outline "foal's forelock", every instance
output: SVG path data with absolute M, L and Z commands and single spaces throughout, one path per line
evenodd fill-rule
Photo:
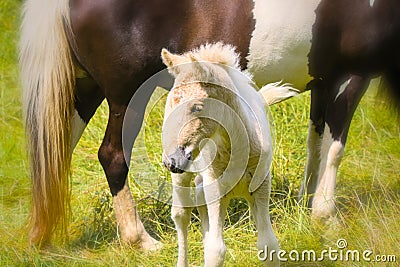
M 182 64 L 172 67 L 172 72 L 174 72 L 175 80 L 174 88 L 192 84 L 195 83 L 201 83 L 205 85 L 215 84 L 215 85 L 229 88 L 233 88 L 233 84 L 231 76 L 231 72 L 240 72 L 240 70 L 217 62 L 201 61 L 200 59 L 199 61 Z
M 176 105 L 180 103 L 186 101 L 194 99 L 203 99 L 208 97 L 218 99 L 226 93 L 223 91 L 231 91 L 235 92 L 236 88 L 232 81 L 227 82 L 223 82 L 215 80 L 215 82 L 208 81 L 202 82 L 204 81 L 197 81 L 183 82 L 179 84 L 174 86 L 171 90 L 169 94 L 169 99 L 174 102 L 172 104 Z
M 191 82 L 193 83 L 181 84 L 177 86 L 176 86 L 170 91 L 167 102 L 170 108 L 174 108 L 178 105 L 183 103 L 183 102 L 195 99 L 203 99 L 208 97 L 208 94 L 204 87 L 198 82 Z

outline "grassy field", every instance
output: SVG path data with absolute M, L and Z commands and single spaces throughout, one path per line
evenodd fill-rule
M 18 29 L 20 1 L 4 0 L 0 2 L 0 266 L 172 266 L 176 263 L 177 244 L 176 235 L 170 216 L 170 206 L 164 203 L 167 197 L 164 190 L 158 188 L 170 177 L 161 164 L 160 144 L 164 90 L 158 89 L 152 100 L 144 128 L 135 145 L 131 170 L 129 174 L 133 193 L 138 201 L 138 208 L 146 227 L 153 236 L 161 240 L 164 245 L 161 250 L 153 253 L 144 253 L 135 247 L 121 244 L 116 229 L 111 199 L 105 177 L 97 158 L 97 150 L 103 137 L 107 115 L 107 105 L 102 105 L 84 133 L 73 155 L 72 200 L 73 214 L 67 243 L 57 239 L 52 247 L 40 252 L 27 244 L 27 224 L 30 203 L 29 178 L 21 113 L 20 92 L 18 77 L 16 48 Z M 300 262 L 285 262 L 282 266 L 398 266 L 400 261 L 400 178 L 400 130 L 397 117 L 392 115 L 386 104 L 374 96 L 378 93 L 375 88 L 371 88 L 357 110 L 352 124 L 344 158 L 339 172 L 337 189 L 338 219 L 334 226 L 313 225 L 309 219 L 309 212 L 295 203 L 303 173 L 306 157 L 306 141 L 309 106 L 307 93 L 271 108 L 274 119 L 276 142 L 273 166 L 273 189 L 271 209 L 274 228 L 283 250 L 314 250 L 319 253 L 323 250 L 337 249 L 337 240 L 346 239 L 349 250 L 372 250 L 372 259 L 376 255 L 397 255 L 397 263 L 357 262 L 346 261 Z M 224 236 L 227 244 L 226 266 L 259 266 L 256 247 L 256 232 L 245 203 L 242 199 L 231 202 Z M 199 223 L 194 212 L 189 235 L 190 250 L 189 255 L 191 264 L 197 266 L 202 264 L 202 247 Z

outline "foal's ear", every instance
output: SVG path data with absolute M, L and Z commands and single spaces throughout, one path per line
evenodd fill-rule
M 161 57 L 162 59 L 164 64 L 169 68 L 171 68 L 180 64 L 184 63 L 184 57 L 180 55 L 171 53 L 167 49 L 163 48 L 161 52 Z

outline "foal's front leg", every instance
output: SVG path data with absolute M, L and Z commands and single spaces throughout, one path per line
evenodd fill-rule
M 218 199 L 215 197 L 222 194 L 215 193 L 220 191 L 217 181 L 210 180 L 205 177 L 204 186 L 204 194 L 206 202 L 208 214 L 208 219 L 209 225 L 208 232 L 204 241 L 204 253 L 205 267 L 223 266 L 226 251 L 226 247 L 223 238 L 223 229 L 226 213 L 226 209 L 230 201 L 226 197 L 222 197 Z
M 173 173 L 172 176 L 173 186 L 172 205 L 171 216 L 174 222 L 177 231 L 178 239 L 178 258 L 177 267 L 184 267 L 188 266 L 188 242 L 187 238 L 188 232 L 188 226 L 190 222 L 191 212 L 194 205 L 193 201 L 190 195 L 190 184 L 192 175 L 187 173 L 179 174 Z
M 196 206 L 199 213 L 199 217 L 200 217 L 202 231 L 203 237 L 203 243 L 204 243 L 208 234 L 209 230 L 209 226 L 208 213 L 204 194 L 202 176 L 198 175 L 195 180 L 196 188 Z
M 226 210 L 228 203 L 227 198 L 223 198 L 219 200 L 207 205 L 207 209 L 209 217 L 209 230 L 204 241 L 204 251 L 205 267 L 223 266 L 226 251 L 226 247 L 223 238 L 223 228 L 226 214 Z

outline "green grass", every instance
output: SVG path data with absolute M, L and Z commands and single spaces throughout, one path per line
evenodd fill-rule
M 105 177 L 97 158 L 97 150 L 103 137 L 107 115 L 107 106 L 103 104 L 84 133 L 73 156 L 72 198 L 73 216 L 69 230 L 70 236 L 66 244 L 57 239 L 53 247 L 40 251 L 27 245 L 27 224 L 30 202 L 28 169 L 21 113 L 20 92 L 18 81 L 16 46 L 18 35 L 20 1 L 5 0 L 0 2 L 0 266 L 173 266 L 176 261 L 177 245 L 176 234 L 170 216 L 170 206 L 162 201 L 168 201 L 168 185 L 169 175 L 161 165 L 161 132 L 163 103 L 162 90 L 158 88 L 149 110 L 145 125 L 135 145 L 130 178 L 133 193 L 138 202 L 138 209 L 146 227 L 152 235 L 162 240 L 164 248 L 154 253 L 144 253 L 135 247 L 121 244 L 117 235 L 111 199 Z M 320 251 L 329 247 L 336 248 L 335 242 L 341 237 L 347 240 L 349 249 L 372 250 L 376 254 L 395 254 L 400 262 L 399 246 L 400 242 L 400 181 L 399 177 L 400 155 L 400 129 L 396 119 L 380 100 L 375 100 L 376 91 L 372 89 L 365 96 L 354 117 L 345 154 L 338 176 L 337 199 L 339 211 L 337 224 L 333 227 L 311 224 L 307 210 L 295 204 L 306 160 L 306 141 L 309 105 L 309 93 L 270 108 L 274 118 L 276 142 L 273 166 L 273 189 L 271 209 L 274 228 L 282 249 L 313 250 Z M 227 247 L 226 266 L 257 266 L 256 232 L 244 200 L 234 200 L 231 204 L 226 224 L 225 237 Z M 189 234 L 190 249 L 189 254 L 191 265 L 201 265 L 203 256 L 200 230 L 197 216 L 194 212 Z M 286 266 L 358 266 L 371 265 L 366 263 L 336 262 L 324 261 L 323 263 L 282 263 Z M 166 181 L 164 190 L 158 189 Z M 396 266 L 388 264 L 379 265 L 375 266 Z

